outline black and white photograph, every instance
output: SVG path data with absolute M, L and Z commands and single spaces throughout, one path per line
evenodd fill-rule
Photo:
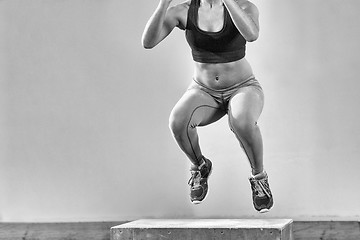
M 360 240 L 360 172 L 360 6 L 358 0 L 129 0 L 0 0 L 0 240 Z

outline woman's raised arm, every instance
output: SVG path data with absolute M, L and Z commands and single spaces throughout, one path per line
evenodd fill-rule
M 168 7 L 173 0 L 160 0 L 159 4 L 147 23 L 142 36 L 142 44 L 144 48 L 149 49 L 153 48 L 159 43 L 167 36 L 168 36 L 175 26 L 179 25 L 179 21 L 177 17 L 177 7 Z
M 258 10 L 256 6 L 250 2 L 246 0 L 222 0 L 227 8 L 229 12 L 234 23 L 239 31 L 248 42 L 254 41 L 258 38 L 259 34 L 259 14 Z

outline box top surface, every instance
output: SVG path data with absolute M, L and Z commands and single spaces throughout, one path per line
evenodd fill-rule
M 261 228 L 284 229 L 287 225 L 292 223 L 294 221 L 291 219 L 141 219 L 113 227 L 114 228 L 124 229 L 131 228 L 209 228 Z

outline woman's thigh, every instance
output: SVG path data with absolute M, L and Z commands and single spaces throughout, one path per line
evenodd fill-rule
M 173 109 L 170 116 L 170 123 L 184 124 L 190 127 L 204 126 L 214 122 L 218 120 L 226 114 L 225 112 L 213 98 L 208 93 L 196 88 L 188 89 L 177 103 Z
M 256 123 L 262 111 L 264 104 L 264 95 L 262 89 L 256 86 L 249 86 L 239 89 L 232 97 L 229 102 L 228 112 L 230 123 L 234 121 L 241 123 Z

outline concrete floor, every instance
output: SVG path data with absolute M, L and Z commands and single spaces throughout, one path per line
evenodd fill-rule
M 110 240 L 110 233 L 109 229 L 114 226 L 121 224 L 126 222 L 93 222 L 89 223 L 0 223 L 0 240 Z M 327 221 L 313 222 L 294 221 L 294 232 L 295 240 L 360 240 L 360 222 L 331 222 Z

